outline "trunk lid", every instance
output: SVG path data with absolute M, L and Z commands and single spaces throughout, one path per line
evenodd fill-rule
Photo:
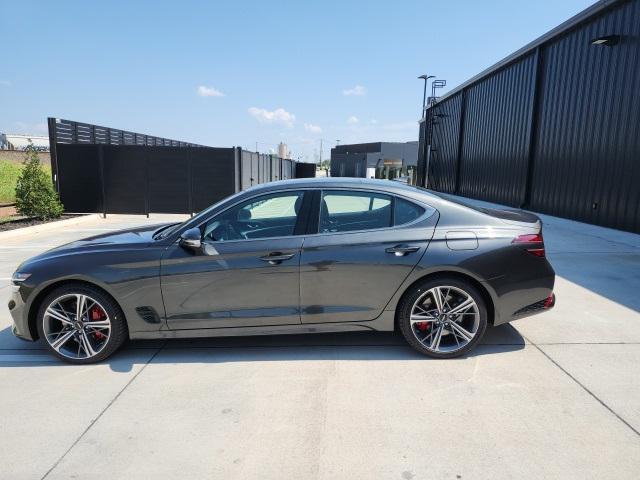
M 542 221 L 538 216 L 532 213 L 520 210 L 500 209 L 480 207 L 475 207 L 479 210 L 486 214 L 499 219 L 504 222 L 513 225 L 529 228 L 534 228 L 539 231 L 542 227 Z

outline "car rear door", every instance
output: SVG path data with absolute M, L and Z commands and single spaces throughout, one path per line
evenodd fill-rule
M 318 220 L 317 233 L 306 235 L 301 254 L 300 278 L 301 318 L 303 323 L 344 322 L 368 321 L 378 317 L 390 299 L 424 254 L 432 237 L 437 219 L 436 210 L 404 198 L 376 191 L 331 189 L 318 192 L 316 201 Z

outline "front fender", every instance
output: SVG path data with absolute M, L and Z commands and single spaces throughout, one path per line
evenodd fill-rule
M 67 282 L 78 281 L 95 285 L 110 294 L 123 310 L 130 332 L 145 331 L 157 331 L 165 327 L 165 312 L 160 289 L 160 262 L 161 248 L 149 247 L 122 251 L 94 252 L 81 253 L 39 260 L 33 263 L 25 262 L 21 267 L 21 271 L 31 273 L 31 277 L 20 285 L 18 295 L 24 305 L 22 315 L 27 326 L 35 314 L 34 308 L 38 307 L 39 302 L 45 294 L 57 285 Z M 146 312 L 152 311 L 156 315 L 145 315 L 146 320 L 137 312 L 140 307 Z

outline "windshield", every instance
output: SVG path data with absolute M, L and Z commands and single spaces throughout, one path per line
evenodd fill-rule
M 182 222 L 174 224 L 166 225 L 155 231 L 153 235 L 154 240 L 159 240 L 167 237 L 180 229 L 188 223 L 194 222 L 196 224 L 200 223 L 200 220 L 207 216 L 215 208 L 241 195 L 243 191 L 236 193 L 217 202 L 196 214 L 196 215 Z

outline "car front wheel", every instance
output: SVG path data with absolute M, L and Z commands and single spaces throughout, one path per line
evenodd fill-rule
M 452 358 L 466 354 L 479 343 L 487 327 L 487 310 L 482 295 L 472 284 L 457 278 L 436 278 L 413 287 L 403 298 L 398 308 L 398 321 L 401 332 L 409 344 L 419 352 L 434 358 Z
M 39 335 L 49 350 L 56 356 L 70 363 L 83 364 L 98 362 L 108 357 L 122 345 L 128 336 L 126 324 L 121 309 L 113 299 L 95 287 L 69 284 L 56 289 L 47 295 L 40 307 L 37 318 L 37 324 Z

